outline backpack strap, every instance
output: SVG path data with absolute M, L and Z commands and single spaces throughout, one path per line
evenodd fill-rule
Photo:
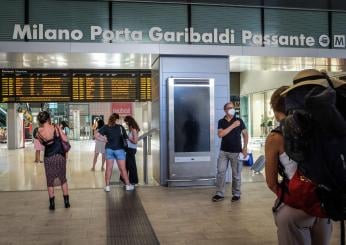
M 278 171 L 279 175 L 283 178 L 279 185 L 280 191 L 281 189 L 279 200 L 272 209 L 273 212 L 276 212 L 277 210 L 283 202 L 285 193 L 288 193 L 288 189 L 286 184 L 289 180 L 287 176 L 284 171 L 284 168 L 280 161 L 278 161 Z M 281 124 L 270 132 L 274 133 L 277 133 L 283 136 L 283 134 Z

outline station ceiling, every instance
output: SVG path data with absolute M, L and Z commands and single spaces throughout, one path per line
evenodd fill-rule
M 72 53 L 68 54 L 64 53 L 0 53 L 0 67 L 10 69 L 16 68 L 19 69 L 28 69 L 32 68 L 39 69 L 146 69 L 151 69 L 151 65 L 156 56 L 151 54 L 135 54 L 101 53 Z M 302 69 L 313 68 L 320 70 L 325 70 L 331 72 L 346 72 L 346 59 L 330 58 L 298 57 L 274 57 L 252 56 L 230 56 L 230 71 L 234 72 L 253 71 L 298 71 Z

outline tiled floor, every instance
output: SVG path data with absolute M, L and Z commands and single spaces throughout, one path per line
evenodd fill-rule
M 210 198 L 215 188 L 189 188 L 141 187 L 136 190 L 140 197 L 149 219 L 161 244 L 166 245 L 185 244 L 207 245 L 226 244 L 238 245 L 249 244 L 261 244 L 265 245 L 276 244 L 276 231 L 271 212 L 271 206 L 274 198 L 263 183 L 244 183 L 243 188 L 243 197 L 238 203 L 231 203 L 229 196 L 223 202 L 213 203 Z M 45 191 L 0 192 L 0 244 L 37 245 L 47 244 L 58 245 L 74 245 L 85 244 L 105 245 L 110 234 L 108 229 L 109 219 L 107 204 L 107 194 L 101 189 L 84 189 L 82 190 L 72 190 L 70 194 L 72 207 L 65 210 L 60 190 L 57 192 L 56 203 L 56 209 L 53 213 L 48 210 L 48 199 Z M 339 233 L 338 226 L 335 225 L 331 245 L 339 245 Z
M 90 172 L 93 153 L 93 143 L 89 141 L 83 142 L 72 142 L 74 150 L 70 153 L 67 172 L 71 191 L 71 209 L 64 209 L 61 191 L 57 189 L 56 208 L 54 212 L 49 212 L 43 164 L 33 164 L 34 152 L 31 145 L 24 149 L 10 151 L 0 148 L 0 245 L 7 244 L 55 244 L 59 245 L 74 244 L 90 244 L 101 245 L 109 243 L 109 209 L 107 205 L 107 194 L 102 190 L 103 184 L 103 175 L 102 171 Z M 227 191 L 227 197 L 223 202 L 213 203 L 210 199 L 214 192 L 215 188 L 170 188 L 155 186 L 153 180 L 150 186 L 141 186 L 136 190 L 141 199 L 144 208 L 161 244 L 212 244 L 232 244 L 236 245 L 249 244 L 277 244 L 276 237 L 276 231 L 271 212 L 274 196 L 265 185 L 263 174 L 254 175 L 248 168 L 244 168 L 243 175 L 242 199 L 235 203 L 230 203 L 230 195 Z M 335 224 L 332 245 L 339 245 L 339 227 Z M 142 174 L 141 165 L 141 152 L 137 153 L 140 176 Z M 254 149 L 255 159 L 261 152 L 261 148 Z M 120 187 L 112 187 L 122 191 Z

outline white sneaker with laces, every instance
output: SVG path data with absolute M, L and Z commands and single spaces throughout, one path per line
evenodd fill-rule
M 126 191 L 133 191 L 134 190 L 134 186 L 130 184 L 131 185 L 126 185 Z
M 105 186 L 104 189 L 105 192 L 110 192 L 110 186 Z

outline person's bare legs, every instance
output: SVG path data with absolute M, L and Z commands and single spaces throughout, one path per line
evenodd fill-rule
M 117 160 L 118 167 L 120 172 L 121 177 L 122 177 L 126 185 L 130 185 L 128 175 L 127 173 L 125 160 Z
M 40 162 L 40 150 L 36 150 L 35 153 L 35 162 L 38 163 Z
M 49 198 L 51 198 L 55 196 L 54 191 L 54 187 L 48 187 L 48 192 Z
M 97 160 L 99 153 L 95 152 L 94 154 L 93 165 L 91 169 L 93 171 L 95 171 L 95 168 Z
M 112 173 L 113 167 L 114 159 L 110 159 L 112 160 L 106 160 L 106 167 L 105 178 L 105 182 L 106 186 L 109 186 Z
M 101 171 L 104 171 L 105 157 L 105 153 L 102 153 L 102 164 Z
M 63 195 L 65 196 L 69 195 L 68 190 L 68 185 L 66 181 L 61 187 L 62 191 L 63 191 Z
M 70 208 L 69 195 L 68 190 L 68 186 L 67 181 L 63 184 L 62 184 L 61 188 L 63 192 L 63 195 L 65 208 Z

